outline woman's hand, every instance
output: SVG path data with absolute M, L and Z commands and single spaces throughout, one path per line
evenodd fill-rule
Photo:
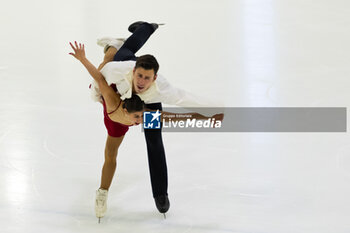
M 86 58 L 85 53 L 84 44 L 79 43 L 79 45 L 76 41 L 74 42 L 75 46 L 70 42 L 69 43 L 72 48 L 74 51 L 74 53 L 68 53 L 71 55 L 81 62 L 82 66 L 83 64 L 89 73 L 94 79 L 98 84 L 101 92 L 101 89 L 100 82 L 107 85 L 106 81 L 103 76 L 90 61 Z
M 84 44 L 79 43 L 79 45 L 75 40 L 75 47 L 71 42 L 69 43 L 72 48 L 74 51 L 74 53 L 68 53 L 73 56 L 78 60 L 81 61 L 86 58 L 85 55 L 85 53 Z

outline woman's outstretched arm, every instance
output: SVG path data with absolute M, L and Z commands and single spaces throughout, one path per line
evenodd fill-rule
M 71 55 L 81 62 L 87 70 L 97 83 L 107 106 L 107 111 L 111 111 L 115 110 L 116 107 L 119 106 L 120 101 L 120 96 L 109 86 L 104 77 L 96 68 L 86 57 L 85 52 L 85 48 L 84 44 L 79 43 L 79 45 L 75 40 L 74 45 L 71 42 L 69 43 L 72 48 L 74 52 L 75 53 L 68 53 Z
M 79 43 L 79 45 L 75 40 L 75 47 L 71 42 L 69 43 L 72 48 L 74 52 L 75 53 L 68 53 L 71 55 L 81 62 L 90 74 L 95 80 L 99 84 L 104 82 L 107 84 L 103 76 L 90 61 L 86 58 L 85 53 L 85 48 L 84 44 Z

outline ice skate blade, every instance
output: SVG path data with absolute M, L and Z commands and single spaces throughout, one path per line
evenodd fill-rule
M 98 221 L 99 225 L 100 224 L 100 220 L 101 218 L 99 216 Z
M 167 214 L 163 213 L 164 219 L 166 219 L 166 215 Z

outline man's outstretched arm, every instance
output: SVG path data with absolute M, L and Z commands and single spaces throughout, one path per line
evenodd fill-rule
M 198 96 L 190 92 L 180 88 L 178 88 L 172 85 L 162 76 L 158 74 L 157 83 L 159 91 L 159 95 L 158 98 L 147 101 L 144 101 L 147 103 L 160 102 L 171 105 L 182 107 L 222 107 L 222 104 L 220 102 L 211 100 L 205 96 Z

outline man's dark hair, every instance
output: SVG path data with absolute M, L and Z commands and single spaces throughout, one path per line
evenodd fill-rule
M 140 97 L 138 95 L 134 94 L 133 94 L 131 98 L 125 99 L 122 107 L 128 109 L 126 110 L 130 113 L 136 112 L 143 111 L 145 107 L 144 101 L 142 101 Z
M 136 69 L 140 67 L 141 67 L 146 70 L 154 69 L 154 74 L 157 74 L 159 67 L 159 65 L 156 59 L 153 55 L 147 54 L 142 56 L 141 56 L 137 58 L 135 68 Z

